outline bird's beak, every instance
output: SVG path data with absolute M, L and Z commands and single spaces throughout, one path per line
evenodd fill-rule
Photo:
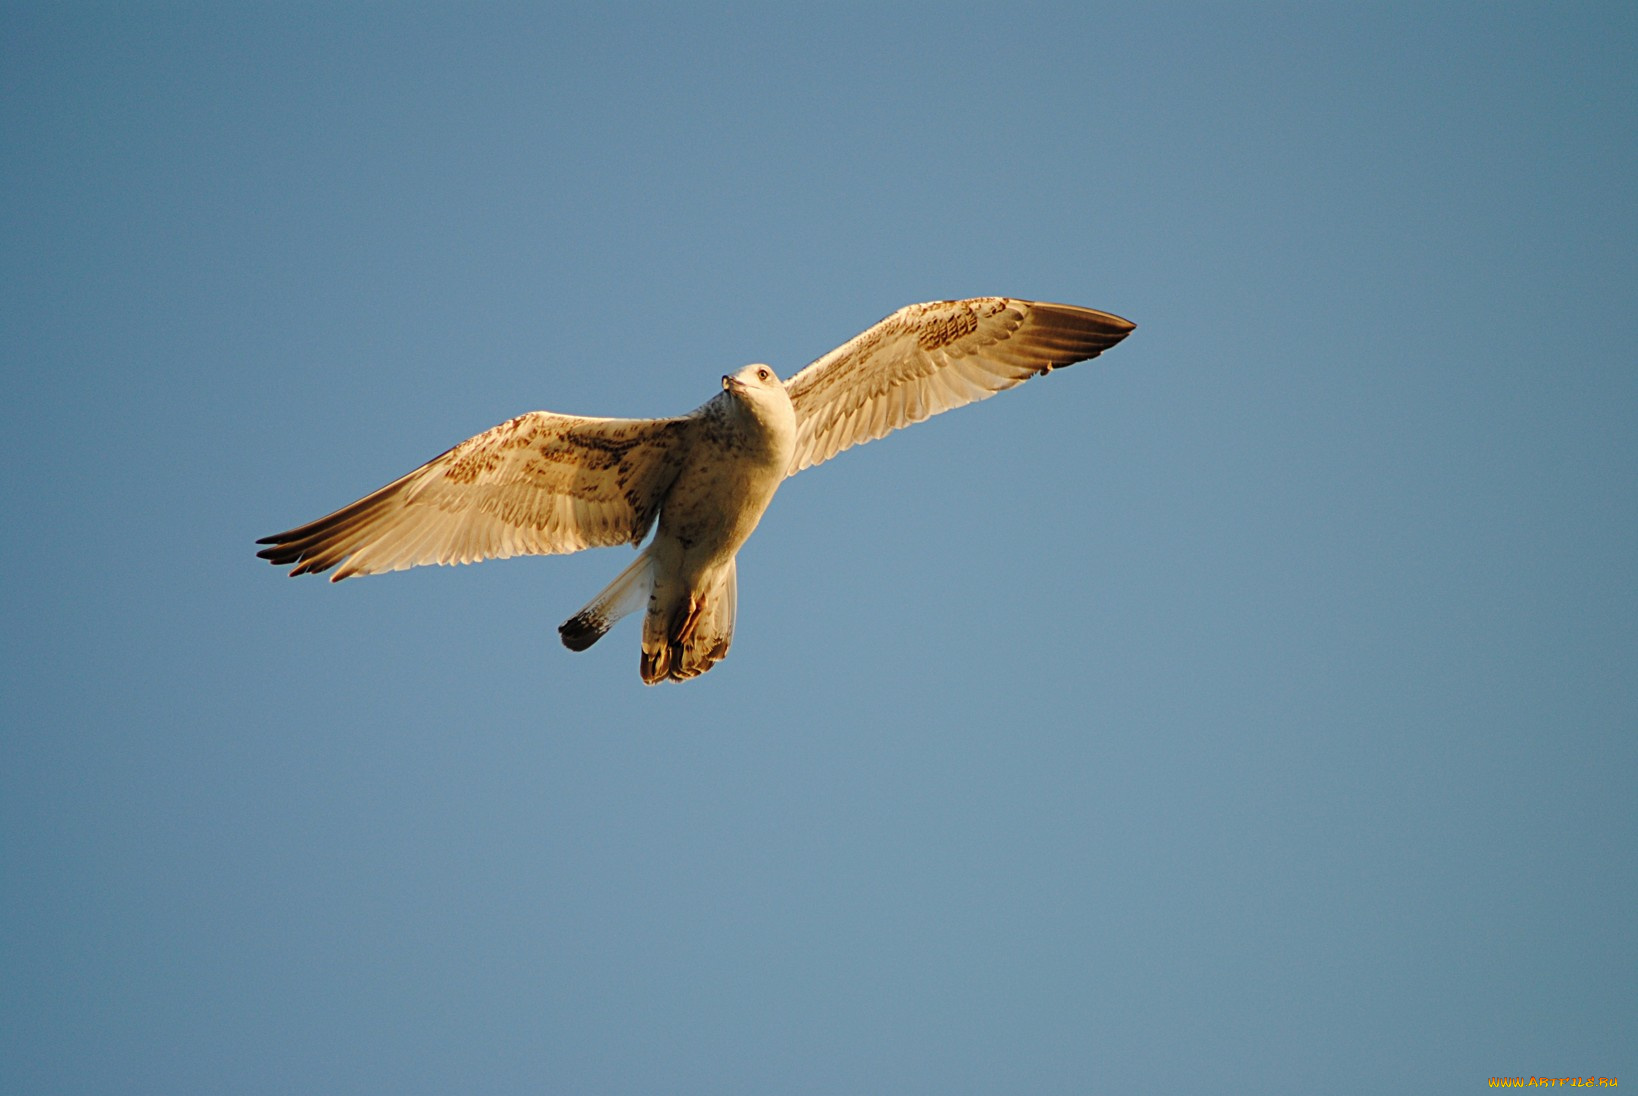
M 730 391 L 737 387 L 737 383 L 733 377 L 725 374 L 722 378 L 722 386 L 725 391 Z

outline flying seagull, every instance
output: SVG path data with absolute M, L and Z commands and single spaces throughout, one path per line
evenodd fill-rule
M 592 547 L 642 543 L 657 518 L 658 531 L 629 567 L 559 629 L 563 643 L 576 652 L 590 647 L 621 617 L 644 608 L 640 671 L 645 684 L 698 677 L 726 656 L 732 639 L 737 603 L 736 556 L 786 477 L 903 426 L 990 396 L 1051 370 L 1095 357 L 1127 336 L 1136 325 L 1117 316 L 1077 306 L 988 297 L 916 304 L 901 309 L 782 382 L 765 364 L 752 364 L 721 378 L 722 392 L 686 416 L 648 420 L 581 417 L 544 412 L 527 413 L 467 440 L 385 487 L 325 517 L 261 540 L 259 556 L 299 574 L 335 570 L 332 580 L 429 564 L 454 564 L 526 554 L 562 554 Z

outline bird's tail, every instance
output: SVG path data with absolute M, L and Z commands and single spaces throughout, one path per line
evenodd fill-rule
M 586 650 L 605 634 L 615 622 L 627 615 L 647 606 L 654 582 L 651 544 L 626 568 L 582 609 L 558 627 L 564 646 L 576 651 Z
M 697 602 L 684 601 L 671 613 L 652 613 L 645 619 L 640 670 L 644 683 L 652 685 L 666 680 L 681 681 L 703 674 L 727 655 L 732 639 L 737 611 L 737 566 L 731 559 L 717 585 L 705 592 Z

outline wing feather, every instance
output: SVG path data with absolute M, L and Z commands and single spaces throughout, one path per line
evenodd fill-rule
M 906 306 L 802 370 L 786 383 L 799 424 L 791 474 L 829 459 L 839 452 L 937 414 L 985 398 L 1043 373 L 1095 357 L 1124 338 L 1136 326 L 1119 316 L 1075 306 L 992 297 Z
M 561 554 L 589 547 L 642 542 L 682 462 L 696 422 L 693 418 L 645 420 L 603 419 L 534 412 L 511 420 L 459 444 L 406 476 L 323 518 L 258 541 L 270 546 L 257 554 L 275 564 L 292 566 L 291 575 L 337 569 L 331 580 L 428 564 L 453 564 L 525 554 Z

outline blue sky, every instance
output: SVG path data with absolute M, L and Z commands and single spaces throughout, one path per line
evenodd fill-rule
M 0 12 L 0 346 L 6 366 L 0 773 L 0 1087 L 9 1092 L 708 1092 L 1471 1091 L 1493 1076 L 1638 1074 L 1638 580 L 1638 8 L 1619 4 L 961 6 L 7 5 Z M 252 540 L 344 504 L 477 431 L 527 409 L 639 417 L 687 411 L 748 360 L 790 372 L 906 302 L 980 293 L 1064 300 L 1127 315 L 1140 329 L 1110 355 L 844 455 L 787 483 L 740 559 L 740 622 L 732 657 L 695 683 L 645 690 L 630 622 L 584 655 L 563 650 L 554 630 L 626 561 L 621 549 L 329 583 L 290 580 L 254 558 Z

